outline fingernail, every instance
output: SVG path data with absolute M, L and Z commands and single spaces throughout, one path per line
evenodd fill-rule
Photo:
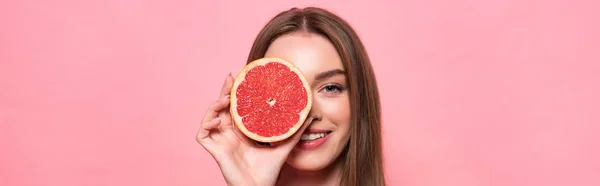
M 213 119 L 210 121 L 217 121 L 221 119 L 222 118 L 217 118 L 219 117 Z
M 231 96 L 227 95 L 222 98 L 221 99 L 221 100 L 225 100 L 229 98 Z

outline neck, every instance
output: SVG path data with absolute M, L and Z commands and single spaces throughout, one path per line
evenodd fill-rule
M 340 177 L 341 179 L 342 163 L 339 158 L 335 162 L 328 166 L 323 169 L 315 171 L 306 171 L 298 170 L 287 164 L 284 164 L 281 170 L 278 180 L 278 185 L 291 185 L 289 186 L 298 185 L 313 185 L 334 186 L 339 185 Z

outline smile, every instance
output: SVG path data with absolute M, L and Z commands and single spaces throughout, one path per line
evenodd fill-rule
M 324 132 L 325 133 L 318 133 L 306 134 L 302 134 L 301 139 L 301 140 L 306 141 L 314 140 L 317 139 L 325 137 L 328 134 Z
M 331 131 L 308 131 L 303 134 L 302 133 L 301 139 L 296 146 L 296 148 L 303 150 L 311 150 L 316 149 L 326 142 L 326 141 L 330 135 Z

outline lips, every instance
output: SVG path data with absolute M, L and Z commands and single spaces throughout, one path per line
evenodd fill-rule
M 326 142 L 326 141 L 330 135 L 331 131 L 323 130 L 311 129 L 307 129 L 302 135 L 301 139 L 295 147 L 304 150 L 309 150 L 316 149 Z

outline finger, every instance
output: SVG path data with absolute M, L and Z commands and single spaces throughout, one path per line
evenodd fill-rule
M 219 97 L 220 98 L 224 97 L 225 96 L 230 94 L 232 85 L 233 85 L 233 81 L 234 81 L 232 76 L 231 73 L 226 77 L 226 78 L 221 90 Z
M 235 127 L 233 123 L 232 117 L 230 112 L 228 111 L 230 110 L 224 110 L 220 112 L 219 111 L 218 116 L 220 119 L 221 117 L 223 121 L 222 124 L 223 127 Z
M 222 94 L 224 94 L 223 98 L 224 97 L 229 97 L 233 83 L 234 80 L 230 73 L 230 75 L 226 78 L 226 80 Z M 218 117 L 222 118 L 223 121 L 226 121 L 221 124 L 224 126 L 230 126 L 234 123 L 231 122 L 232 120 L 230 112 L 226 112 L 224 111 L 219 113 Z
M 243 143 L 250 145 L 254 145 L 253 144 L 254 141 L 242 133 L 237 127 L 238 126 L 233 125 L 229 127 L 227 127 L 231 129 L 226 132 L 228 132 L 228 136 L 230 136 L 239 140 Z
M 207 111 L 205 114 L 203 121 L 209 121 L 219 116 L 219 113 L 224 109 L 228 107 L 229 105 L 230 100 L 228 95 L 226 95 L 226 96 L 211 104 L 207 110 Z M 223 118 L 222 118 L 220 119 L 225 119 Z
M 203 143 L 203 142 L 209 135 L 211 130 L 218 128 L 219 124 L 220 124 L 221 120 L 220 118 L 215 118 L 209 121 L 203 122 L 202 123 L 200 128 L 198 131 L 196 139 L 198 143 Z

